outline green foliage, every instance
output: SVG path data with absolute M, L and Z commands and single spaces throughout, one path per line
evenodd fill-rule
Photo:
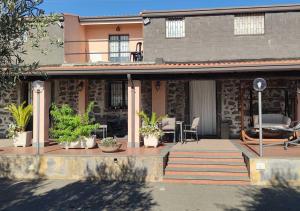
M 59 16 L 51 14 L 46 16 L 40 7 L 44 0 L 1 0 L 0 3 L 0 88 L 8 89 L 15 85 L 17 81 L 23 78 L 26 74 L 31 72 L 38 67 L 38 60 L 30 64 L 24 62 L 23 56 L 27 54 L 26 46 L 30 48 L 34 48 L 41 51 L 41 53 L 47 53 L 47 49 L 40 47 L 40 42 L 45 39 L 49 39 L 49 45 L 54 44 L 61 46 L 62 42 L 54 37 L 50 37 L 48 31 L 47 32 L 49 26 L 54 24 L 59 20 Z
M 68 143 L 77 141 L 80 137 L 86 137 L 90 136 L 93 131 L 101 126 L 98 124 L 93 124 L 91 119 L 89 118 L 89 114 L 93 108 L 94 104 L 90 103 L 86 111 L 83 115 L 75 114 L 72 108 L 68 105 L 62 105 L 60 108 L 55 105 L 52 106 L 51 115 L 53 117 L 54 123 L 53 127 L 50 131 L 53 138 L 57 139 L 57 142 L 62 143 Z
M 145 137 L 146 136 L 152 135 L 157 137 L 158 138 L 162 137 L 163 136 L 163 132 L 162 131 L 159 127 L 158 125 L 161 120 L 167 116 L 163 116 L 157 117 L 157 114 L 154 112 L 153 111 L 150 118 L 144 111 L 142 111 L 138 113 L 142 120 L 142 126 L 140 129 L 140 134 Z
M 15 131 L 18 132 L 24 132 L 29 122 L 32 115 L 32 112 L 33 108 L 31 104 L 25 106 L 26 102 L 23 102 L 21 105 L 11 104 L 6 107 L 6 108 L 12 115 L 16 123 Z
M 108 137 L 103 139 L 102 138 L 101 145 L 102 146 L 107 147 L 116 146 L 117 144 L 116 138 L 115 140 L 113 137 Z

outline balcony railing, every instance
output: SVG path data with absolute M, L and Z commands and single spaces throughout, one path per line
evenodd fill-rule
M 129 40 L 124 40 L 118 41 L 112 40 L 75 41 L 65 41 L 65 61 L 68 63 L 101 63 L 101 62 L 105 63 L 109 62 L 116 63 L 120 63 L 139 62 L 143 61 L 143 44 L 142 39 L 133 39 Z

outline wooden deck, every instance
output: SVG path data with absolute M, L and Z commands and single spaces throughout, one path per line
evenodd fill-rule
M 299 158 L 300 156 L 300 146 L 289 146 L 287 150 L 285 150 L 283 145 L 279 145 L 277 146 L 265 146 L 263 149 L 263 157 L 285 157 L 295 157 Z M 240 144 L 253 152 L 258 156 L 259 154 L 259 145 L 247 145 L 242 142 L 240 142 Z

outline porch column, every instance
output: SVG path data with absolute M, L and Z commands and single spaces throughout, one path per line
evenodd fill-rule
M 141 109 L 141 81 L 135 80 L 133 81 L 128 81 L 128 147 L 133 148 L 131 147 L 136 147 L 136 148 L 140 147 L 140 137 L 139 133 L 140 125 L 140 118 L 138 114 L 137 114 Z
M 88 100 L 88 81 L 86 80 L 82 80 L 80 81 L 79 82 L 79 93 L 78 106 L 78 110 L 79 114 L 84 114 L 87 108 Z
M 152 81 L 152 111 L 156 113 L 159 116 L 166 115 L 166 81 Z
M 51 84 L 50 82 L 40 81 L 34 81 L 32 85 L 33 93 L 33 146 L 37 148 L 37 143 L 39 140 L 39 146 L 43 148 L 48 141 L 49 135 L 49 113 L 51 97 Z

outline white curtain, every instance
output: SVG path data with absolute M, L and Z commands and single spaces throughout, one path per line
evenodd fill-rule
M 200 125 L 198 133 L 201 135 L 216 135 L 216 88 L 215 81 L 202 81 L 198 80 L 200 81 L 191 81 L 190 84 L 190 117 L 191 121 L 196 117 L 200 117 Z

